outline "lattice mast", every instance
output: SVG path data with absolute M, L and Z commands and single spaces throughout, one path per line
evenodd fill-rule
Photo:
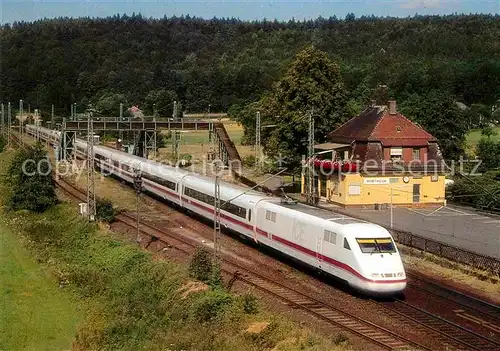
M 140 210 L 141 198 L 141 194 L 143 190 L 143 183 L 141 165 L 139 164 L 138 166 L 134 168 L 134 187 L 136 194 L 136 225 L 137 229 L 136 236 L 136 243 L 140 243 L 141 239 L 140 232 Z
M 94 167 L 95 163 L 94 154 L 94 147 L 93 124 L 93 119 L 92 112 L 89 112 L 87 122 L 87 213 L 89 221 L 94 221 L 96 217 L 95 185 L 95 171 Z
M 5 129 L 5 110 L 3 102 L 1 105 L 1 131 L 2 135 L 4 135 Z
M 173 144 L 172 145 L 173 149 L 172 151 L 172 155 L 176 162 L 179 160 L 179 152 L 180 136 L 180 132 L 176 130 L 173 130 L 172 133 Z M 174 101 L 173 108 L 173 112 L 172 117 L 174 121 L 177 121 L 178 115 L 178 106 L 177 101 Z
M 8 147 L 10 147 L 10 143 L 11 123 L 11 102 L 8 102 L 7 109 L 7 143 Z
M 308 115 L 308 143 L 307 166 L 307 202 L 312 203 L 314 202 L 314 166 L 313 162 L 314 148 L 314 123 L 313 112 L 309 110 Z
M 24 116 L 23 107 L 23 101 L 22 98 L 19 102 L 19 127 L 21 146 L 23 143 L 23 114 Z
M 261 170 L 261 117 L 260 112 L 256 112 L 256 127 L 255 148 L 255 159 L 257 167 L 258 172 L 262 171 Z
M 220 259 L 220 254 L 221 248 L 220 249 L 221 226 L 220 220 L 221 216 L 221 212 L 220 189 L 220 174 L 219 176 L 220 169 L 219 164 L 219 160 L 214 160 L 215 168 L 215 180 L 214 187 L 215 185 L 214 198 L 214 254 L 214 258 L 216 262 Z

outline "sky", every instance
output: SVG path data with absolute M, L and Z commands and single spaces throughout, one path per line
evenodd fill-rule
M 210 0 L 206 1 L 180 0 L 94 0 L 87 1 L 65 0 L 54 1 L 36 0 L 1 0 L 0 19 L 1 23 L 11 23 L 15 21 L 31 21 L 44 18 L 65 17 L 103 17 L 126 13 L 126 14 L 139 13 L 146 17 L 155 17 L 189 15 L 205 18 L 222 17 L 236 17 L 242 20 L 269 19 L 287 20 L 293 18 L 298 20 L 307 19 L 314 19 L 320 16 L 327 18 L 334 15 L 342 19 L 348 13 L 353 13 L 358 17 L 366 15 L 406 17 L 416 15 L 466 13 L 500 13 L 500 0 Z

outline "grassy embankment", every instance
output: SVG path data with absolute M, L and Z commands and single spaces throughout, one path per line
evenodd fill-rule
M 474 129 L 469 132 L 466 137 L 466 150 L 468 154 L 475 154 L 475 148 L 477 144 L 482 138 L 486 138 L 486 136 L 482 135 L 480 129 Z M 500 127 L 496 127 L 492 129 L 496 132 L 496 134 L 491 136 L 490 138 L 495 141 L 500 141 Z
M 50 272 L 54 279 L 49 281 L 60 294 L 78 297 L 84 318 L 78 325 L 72 347 L 76 350 L 98 349 L 123 350 L 141 349 L 156 350 L 164 349 L 177 350 L 260 350 L 264 349 L 287 350 L 304 349 L 325 350 L 346 349 L 289 321 L 282 316 L 268 313 L 257 308 L 253 299 L 232 294 L 220 287 L 214 286 L 203 289 L 193 289 L 186 267 L 152 258 L 150 254 L 86 222 L 77 216 L 75 206 L 62 203 L 42 214 L 35 214 L 22 211 L 14 213 L 4 212 L 5 222 L 17 238 L 22 238 L 23 244 L 43 266 L 42 272 Z M 72 313 L 73 306 L 64 307 L 65 298 L 48 291 L 50 299 L 36 302 L 38 309 L 32 309 L 33 323 L 25 330 L 25 334 L 32 334 L 39 328 L 55 331 L 59 330 L 48 323 L 40 323 L 44 310 L 50 310 L 50 314 L 56 318 L 61 330 L 57 337 L 59 344 L 52 344 L 41 339 L 35 349 L 68 349 L 69 336 L 74 334 L 75 318 Z M 2 327 L 4 335 L 16 335 L 18 326 L 13 321 L 27 318 L 20 313 L 20 308 L 13 308 L 14 300 L 6 300 L 8 304 L 5 308 L 10 310 L 13 315 L 10 323 Z M 0 173 L 4 173 L 8 152 L 0 155 Z M 14 272 L 7 273 L 6 281 L 14 283 Z M 54 308 L 48 301 L 56 301 L 61 311 Z M 0 194 L 5 194 L 7 189 L 2 184 Z M 0 348 L 11 349 L 10 344 Z M 255 332 L 256 325 L 263 329 Z
M 58 288 L 58 283 L 30 254 L 24 247 L 19 237 L 9 230 L 3 218 L 0 218 L 0 323 L 0 350 L 66 350 L 71 349 L 71 344 L 76 331 L 76 325 L 82 318 L 74 296 L 65 292 Z

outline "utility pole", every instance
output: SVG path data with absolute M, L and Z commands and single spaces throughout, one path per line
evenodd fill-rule
M 391 199 L 390 208 L 390 229 L 393 229 L 393 188 L 391 184 L 390 191 L 390 201 Z
M 91 110 L 88 114 L 87 123 L 87 212 L 89 221 L 94 221 L 96 216 L 95 188 L 94 160 L 94 148 L 93 125 L 93 118 Z
M 19 102 L 19 122 L 20 134 L 20 138 L 21 146 L 23 143 L 23 106 L 23 101 L 22 98 Z
M 257 172 L 260 173 L 261 169 L 261 116 L 259 110 L 256 114 L 256 127 L 255 148 L 255 159 L 257 167 Z
M 8 126 L 7 133 L 7 144 L 9 148 L 10 146 L 10 141 L 11 123 L 11 102 L 8 102 L 7 113 L 7 128 Z
M 309 126 L 308 131 L 308 144 L 307 167 L 307 203 L 314 203 L 315 190 L 314 187 L 314 165 L 312 160 L 314 152 L 314 120 L 312 111 L 308 111 L 308 122 Z
M 4 135 L 5 129 L 5 112 L 4 105 L 5 104 L 1 103 L 1 134 Z
M 221 168 L 219 166 L 219 160 L 214 160 L 215 170 L 215 180 L 214 203 L 214 239 L 213 237 L 214 243 L 214 263 L 218 262 L 220 258 L 220 253 L 221 249 L 220 247 L 221 225 L 220 220 L 221 216 L 220 189 L 220 177 L 219 172 Z
M 140 234 L 140 196 L 142 192 L 143 188 L 143 184 L 141 168 L 140 164 L 139 163 L 139 167 L 134 168 L 134 187 L 136 194 L 136 226 L 137 224 L 136 241 L 138 243 L 140 243 L 141 239 Z
M 52 104 L 51 107 L 51 129 L 55 129 L 54 120 L 54 104 Z
M 119 118 L 121 123 L 123 119 L 123 103 L 120 103 L 120 112 L 119 110 L 120 115 Z M 120 127 L 119 131 L 118 140 L 119 138 L 121 143 L 123 140 L 123 131 Z
M 180 132 L 176 130 L 173 130 L 172 133 L 173 142 L 172 147 L 173 145 L 173 151 L 172 151 L 175 162 L 178 162 L 179 158 L 179 152 L 180 136 Z M 178 114 L 177 107 L 178 109 L 177 102 L 177 101 L 174 101 L 172 118 L 175 122 L 177 119 Z

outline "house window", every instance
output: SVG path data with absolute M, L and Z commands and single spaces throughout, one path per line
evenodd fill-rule
M 336 244 L 336 233 L 333 232 L 329 230 L 324 230 L 324 240 L 333 244 Z
M 349 185 L 348 192 L 349 190 L 349 195 L 360 195 L 361 193 L 361 186 L 359 185 Z
M 413 160 L 420 160 L 420 149 L 418 148 L 414 148 L 413 151 Z
M 401 161 L 402 159 L 403 152 L 402 147 L 392 147 L 390 150 L 390 157 L 393 162 Z

